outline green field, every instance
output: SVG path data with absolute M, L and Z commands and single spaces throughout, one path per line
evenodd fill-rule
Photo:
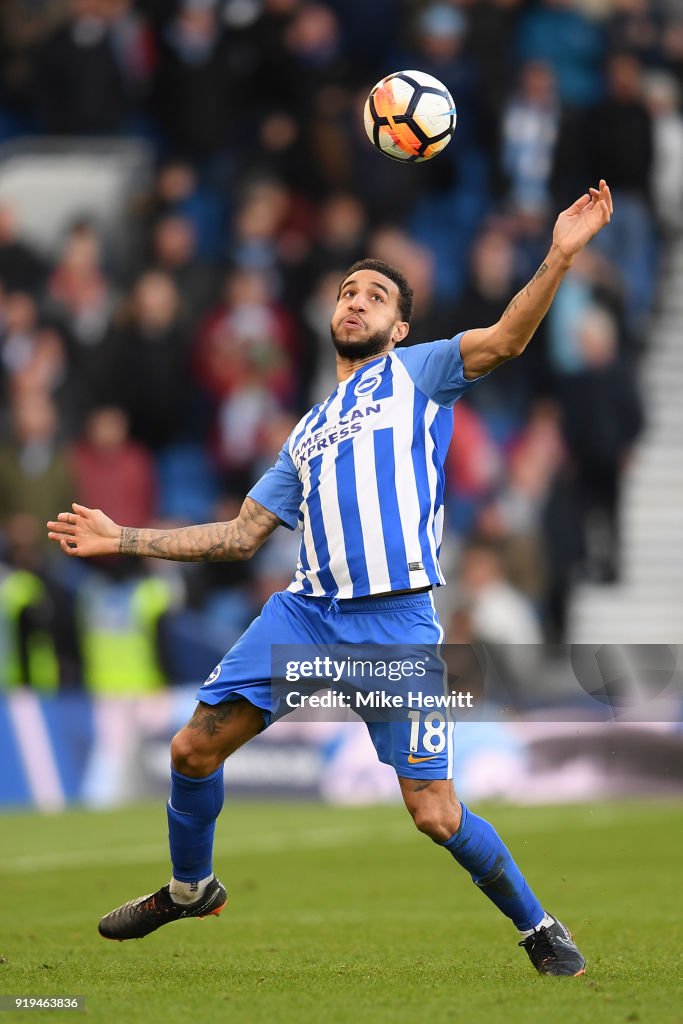
M 96 934 L 98 916 L 131 897 L 154 890 L 168 879 L 163 804 L 103 813 L 74 812 L 57 816 L 7 815 L 0 818 L 2 858 L 0 862 L 0 994 L 85 996 L 88 1020 L 180 1024 L 227 1022 L 443 1024 L 568 1024 L 626 1022 L 681 1023 L 681 807 L 670 803 L 643 802 L 538 808 L 482 807 L 509 843 L 545 905 L 569 924 L 589 962 L 583 978 L 539 978 L 516 943 L 516 934 L 447 854 L 414 831 L 404 811 L 397 807 L 351 809 L 299 804 L 227 804 L 218 825 L 216 866 L 231 895 L 222 917 L 175 923 L 140 941 L 111 944 Z

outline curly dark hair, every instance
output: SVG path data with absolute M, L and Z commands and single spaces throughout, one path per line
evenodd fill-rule
M 338 295 L 341 294 L 341 286 L 353 274 L 361 270 L 371 270 L 383 275 L 395 283 L 399 291 L 399 312 L 401 320 L 409 323 L 412 314 L 413 304 L 413 291 L 403 273 L 395 267 L 379 259 L 371 258 L 364 258 L 353 264 L 345 274 L 341 282 Z

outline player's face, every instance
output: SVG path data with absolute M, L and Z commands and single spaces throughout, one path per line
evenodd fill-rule
M 336 308 L 331 321 L 332 340 L 339 355 L 348 359 L 360 359 L 379 354 L 391 348 L 406 335 L 408 325 L 400 321 L 398 287 L 392 280 L 373 270 L 365 269 L 354 273 L 342 283 Z

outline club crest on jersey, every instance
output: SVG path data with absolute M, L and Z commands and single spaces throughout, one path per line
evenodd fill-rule
M 217 679 L 220 674 L 221 668 L 220 662 L 212 671 L 206 680 L 202 685 L 205 686 L 209 685 Z
M 381 382 L 381 377 L 376 374 L 372 374 L 361 379 L 354 388 L 354 394 L 358 397 L 364 397 L 373 394 Z

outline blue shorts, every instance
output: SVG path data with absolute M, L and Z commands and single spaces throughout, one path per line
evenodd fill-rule
M 361 598 L 333 601 L 326 597 L 311 597 L 285 591 L 274 594 L 198 691 L 197 699 L 209 705 L 244 698 L 263 711 L 265 725 L 269 726 L 276 711 L 271 683 L 271 644 L 302 645 L 374 644 L 381 645 L 429 645 L 434 649 L 443 641 L 443 634 L 430 593 L 381 598 Z M 413 720 L 366 722 L 368 730 L 380 761 L 393 766 L 400 777 L 423 779 L 452 779 L 453 751 L 453 723 L 449 715 L 441 716 L 435 727 L 434 717 L 421 713 Z

